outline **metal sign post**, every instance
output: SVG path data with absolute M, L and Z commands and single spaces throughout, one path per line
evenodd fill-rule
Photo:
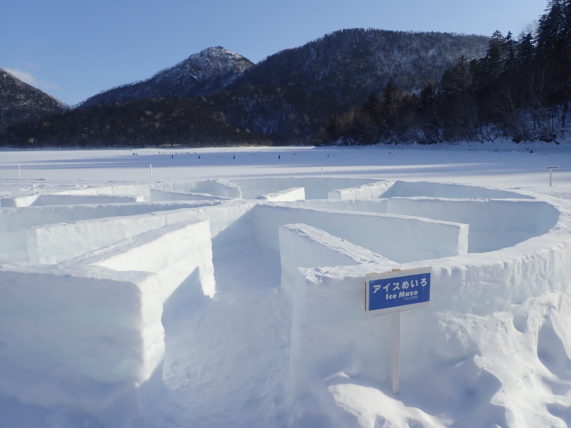
M 400 360 L 400 319 L 402 311 L 424 307 L 428 305 L 430 301 L 431 268 L 426 267 L 416 269 L 400 270 L 379 274 L 370 274 L 365 277 L 365 311 L 371 314 L 385 315 L 390 314 L 391 318 L 391 348 L 389 374 L 389 380 L 393 394 L 398 394 L 399 390 Z
M 393 394 L 399 394 L 400 361 L 400 343 L 401 335 L 400 330 L 401 312 L 399 311 L 389 315 L 392 319 L 392 338 L 391 343 L 392 347 L 391 352 L 389 372 L 389 380 Z
M 552 187 L 552 176 L 553 170 L 558 169 L 559 169 L 559 166 L 547 166 L 546 165 L 545 170 L 549 170 L 549 187 Z

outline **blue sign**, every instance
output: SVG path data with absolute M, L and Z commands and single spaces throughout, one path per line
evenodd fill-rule
M 429 268 L 416 269 L 379 274 L 368 275 L 366 281 L 366 311 L 379 311 L 392 309 L 391 312 L 401 310 L 412 309 L 407 306 L 430 302 L 431 273 Z

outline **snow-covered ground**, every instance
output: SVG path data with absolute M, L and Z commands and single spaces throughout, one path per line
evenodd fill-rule
M 571 147 L 532 144 L 528 145 L 325 148 L 290 147 L 268 148 L 0 151 L 0 427 L 250 427 L 457 426 L 565 427 L 571 422 Z M 430 307 L 402 313 L 401 393 L 393 395 L 388 380 L 391 328 L 389 317 L 365 315 L 363 279 L 367 273 L 431 265 L 433 286 Z M 558 166 L 550 188 L 546 166 Z

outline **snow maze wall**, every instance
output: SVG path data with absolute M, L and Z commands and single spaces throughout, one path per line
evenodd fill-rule
M 264 288 L 273 290 L 283 311 L 274 315 L 280 319 L 266 328 L 281 329 L 285 337 L 281 351 L 261 347 L 261 354 L 281 354 L 285 365 L 278 373 L 262 367 L 282 391 L 278 406 L 290 425 L 308 426 L 367 426 L 371 420 L 390 420 L 395 404 L 386 387 L 391 323 L 364 312 L 364 277 L 367 273 L 432 266 L 431 306 L 402 314 L 402 383 L 415 391 L 403 405 L 408 419 L 431 426 L 445 426 L 478 415 L 477 423 L 462 426 L 512 425 L 531 421 L 540 426 L 564 426 L 569 419 L 571 333 L 569 281 L 571 274 L 571 209 L 566 202 L 530 194 L 463 185 L 348 178 L 300 178 L 292 177 L 92 186 L 29 183 L 2 196 L 0 204 L 0 394 L 31 405 L 73 407 L 112 427 L 133 419 L 133 413 L 145 414 L 145 388 L 151 394 L 162 374 L 178 329 L 199 330 L 184 312 L 213 311 L 205 320 L 229 317 L 214 304 L 247 281 L 237 266 L 243 258 L 251 268 L 263 270 Z M 203 360 L 223 351 L 232 360 L 232 344 L 212 346 L 209 341 L 189 340 Z M 263 330 L 271 313 L 248 318 Z M 517 359 L 505 367 L 514 349 L 529 359 Z M 373 405 L 356 397 L 380 393 Z M 223 265 L 234 258 L 235 273 Z M 277 259 L 276 269 L 263 265 Z M 208 382 L 224 383 L 213 375 Z

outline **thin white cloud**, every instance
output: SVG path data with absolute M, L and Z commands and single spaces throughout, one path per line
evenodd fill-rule
M 38 83 L 37 81 L 31 73 L 11 68 L 5 68 L 3 69 L 17 78 L 31 85 L 37 85 Z
M 0 67 L 4 70 L 20 80 L 41 90 L 50 92 L 57 91 L 62 88 L 59 85 L 41 80 L 37 79 L 32 73 L 25 71 L 13 68 L 7 67 Z

